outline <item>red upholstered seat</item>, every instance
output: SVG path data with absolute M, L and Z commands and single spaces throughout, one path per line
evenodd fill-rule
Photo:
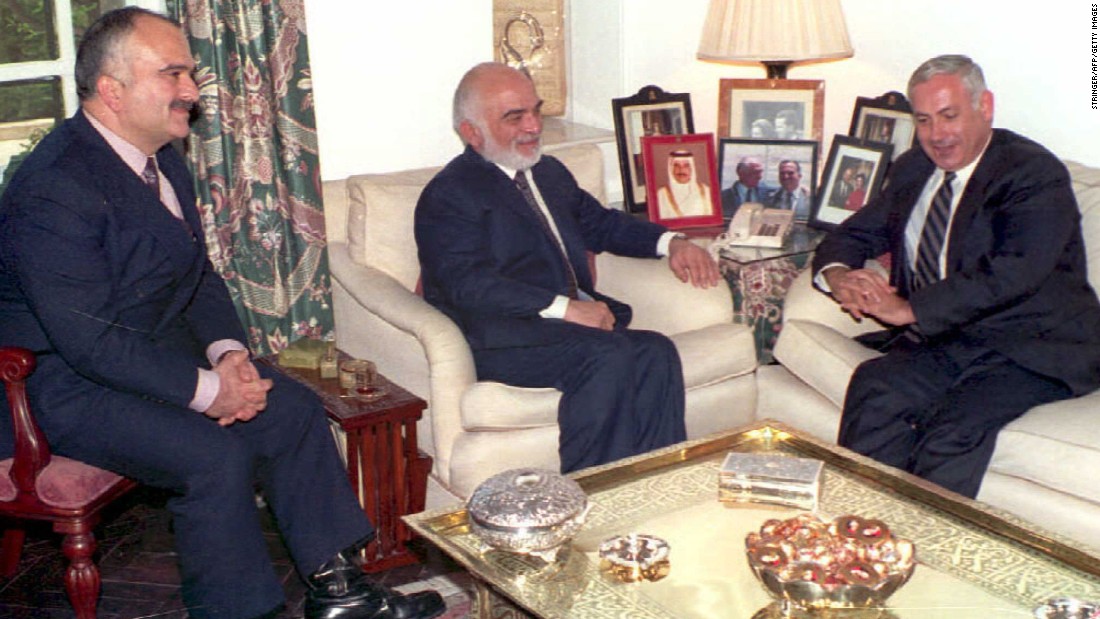
M 15 443 L 15 457 L 0 461 L 0 514 L 6 525 L 0 547 L 0 577 L 10 578 L 16 572 L 25 536 L 22 522 L 32 520 L 51 522 L 55 532 L 64 535 L 62 547 L 70 562 L 65 577 L 65 587 L 77 617 L 81 619 L 94 619 L 100 587 L 100 577 L 92 558 L 96 547 L 93 529 L 100 520 L 100 512 L 108 505 L 134 488 L 137 483 L 119 475 L 67 458 L 52 455 L 45 437 L 35 421 L 26 397 L 25 380 L 35 369 L 35 357 L 29 350 L 12 347 L 0 347 L 0 373 L 13 426 Z

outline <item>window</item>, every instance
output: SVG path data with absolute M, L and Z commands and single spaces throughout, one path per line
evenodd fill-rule
M 1 0 L 0 5 L 0 192 L 18 162 L 54 125 L 76 111 L 78 104 L 72 75 L 77 42 L 87 27 L 106 11 L 128 5 L 141 6 L 155 10 L 163 10 L 164 0 L 146 0 L 135 2 L 120 0 Z

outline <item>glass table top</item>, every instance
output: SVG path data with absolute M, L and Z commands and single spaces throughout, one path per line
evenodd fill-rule
M 720 248 L 718 252 L 720 259 L 728 260 L 740 265 L 810 253 L 814 251 L 827 233 L 823 230 L 812 228 L 803 223 L 795 223 L 791 230 L 782 247 L 777 248 L 727 245 Z
M 1069 542 L 997 509 L 950 494 L 930 484 L 772 422 L 765 422 L 572 475 L 587 493 L 591 506 L 585 525 L 555 561 L 485 549 L 468 528 L 464 505 L 405 517 L 411 526 L 467 568 L 475 578 L 537 617 L 629 617 L 633 618 L 726 617 L 765 619 L 788 616 L 751 572 L 745 554 L 745 537 L 768 519 L 793 517 L 801 510 L 760 505 L 739 506 L 718 501 L 718 470 L 726 454 L 732 451 L 778 453 L 818 459 L 825 463 L 817 513 L 825 521 L 848 513 L 886 522 L 897 536 L 914 542 L 918 564 L 910 580 L 880 608 L 815 616 L 900 619 L 1032 617 L 1034 608 L 1057 596 L 1100 601 L 1100 560 Z M 654 582 L 620 582 L 601 569 L 597 548 L 604 539 L 633 533 L 654 535 L 669 542 L 671 567 L 667 576 Z

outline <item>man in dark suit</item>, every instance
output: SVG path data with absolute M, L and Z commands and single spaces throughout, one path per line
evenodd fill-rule
M 585 253 L 606 251 L 638 257 L 670 256 L 669 265 L 681 280 L 712 287 L 718 283 L 717 266 L 706 251 L 656 225 L 605 208 L 581 188 L 560 161 L 540 154 L 541 102 L 529 77 L 505 65 L 485 62 L 466 73 L 455 92 L 454 126 L 467 147 L 426 186 L 416 208 L 415 225 L 425 299 L 453 319 L 470 342 L 479 379 L 527 387 L 556 387 L 563 392 L 559 412 L 561 469 L 570 471 L 658 448 L 684 439 L 684 385 L 678 354 L 670 341 L 662 334 L 627 329 L 631 308 L 596 291 Z
M 808 221 L 812 208 L 812 200 L 808 189 L 801 184 L 802 176 L 800 165 L 797 161 L 784 159 L 778 165 L 778 174 L 781 186 L 770 195 L 767 200 L 767 207 L 777 208 L 794 211 L 796 221 Z
M 757 203 L 764 204 L 777 189 L 762 181 L 765 169 L 759 158 L 752 156 L 744 156 L 737 163 L 735 169 L 738 179 L 720 193 L 724 219 L 732 219 L 742 203 Z
M 1100 305 L 1088 282 L 1080 218 L 1066 168 L 1041 145 L 1006 130 L 992 129 L 993 100 L 978 66 L 965 56 L 944 56 L 930 59 L 915 71 L 908 85 L 920 146 L 894 162 L 886 188 L 823 241 L 813 261 L 818 283 L 857 319 L 870 316 L 893 328 L 863 339 L 888 354 L 859 365 L 848 386 L 838 443 L 971 497 L 977 494 L 1000 429 L 1035 405 L 1088 393 L 1100 384 Z M 889 282 L 862 264 L 889 250 L 893 256 Z
M 350 487 L 318 399 L 304 387 L 250 361 L 243 331 L 225 286 L 207 258 L 191 178 L 182 158 L 167 143 L 187 135 L 190 111 L 198 99 L 192 55 L 178 26 L 160 15 L 132 7 L 106 13 L 88 29 L 79 47 L 75 74 L 82 110 L 47 136 L 20 167 L 0 201 L 0 342 L 35 350 L 39 366 L 28 382 L 28 393 L 54 452 L 169 490 L 185 602 L 191 617 L 243 618 L 274 615 L 283 604 L 282 584 L 271 563 L 256 511 L 255 486 L 262 488 L 298 569 L 309 585 L 305 617 L 330 619 L 434 617 L 445 609 L 434 591 L 405 597 L 366 580 L 356 553 L 374 534 Z M 0 418 L 0 452 L 11 455 L 10 419 Z

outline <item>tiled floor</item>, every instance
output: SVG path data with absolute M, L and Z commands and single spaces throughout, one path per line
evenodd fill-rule
M 182 605 L 169 515 L 165 507 L 165 495 L 155 490 L 140 488 L 110 514 L 96 531 L 99 546 L 96 556 L 102 579 L 102 591 L 98 609 L 98 619 L 136 619 L 143 618 L 186 619 L 188 614 Z M 63 576 L 66 562 L 59 545 L 60 538 L 47 527 L 30 529 L 19 572 L 10 580 L 0 580 L 0 617 L 7 619 L 52 619 L 70 618 L 74 615 L 64 591 Z M 461 569 L 428 544 L 419 543 L 414 546 L 424 560 L 422 564 L 398 568 L 376 575 L 382 583 L 407 591 L 429 587 L 439 589 L 448 602 L 448 619 L 467 616 L 470 604 L 469 581 Z M 280 619 L 300 618 L 306 589 L 291 565 L 285 549 L 265 509 L 265 528 L 273 561 L 284 582 L 288 603 Z

